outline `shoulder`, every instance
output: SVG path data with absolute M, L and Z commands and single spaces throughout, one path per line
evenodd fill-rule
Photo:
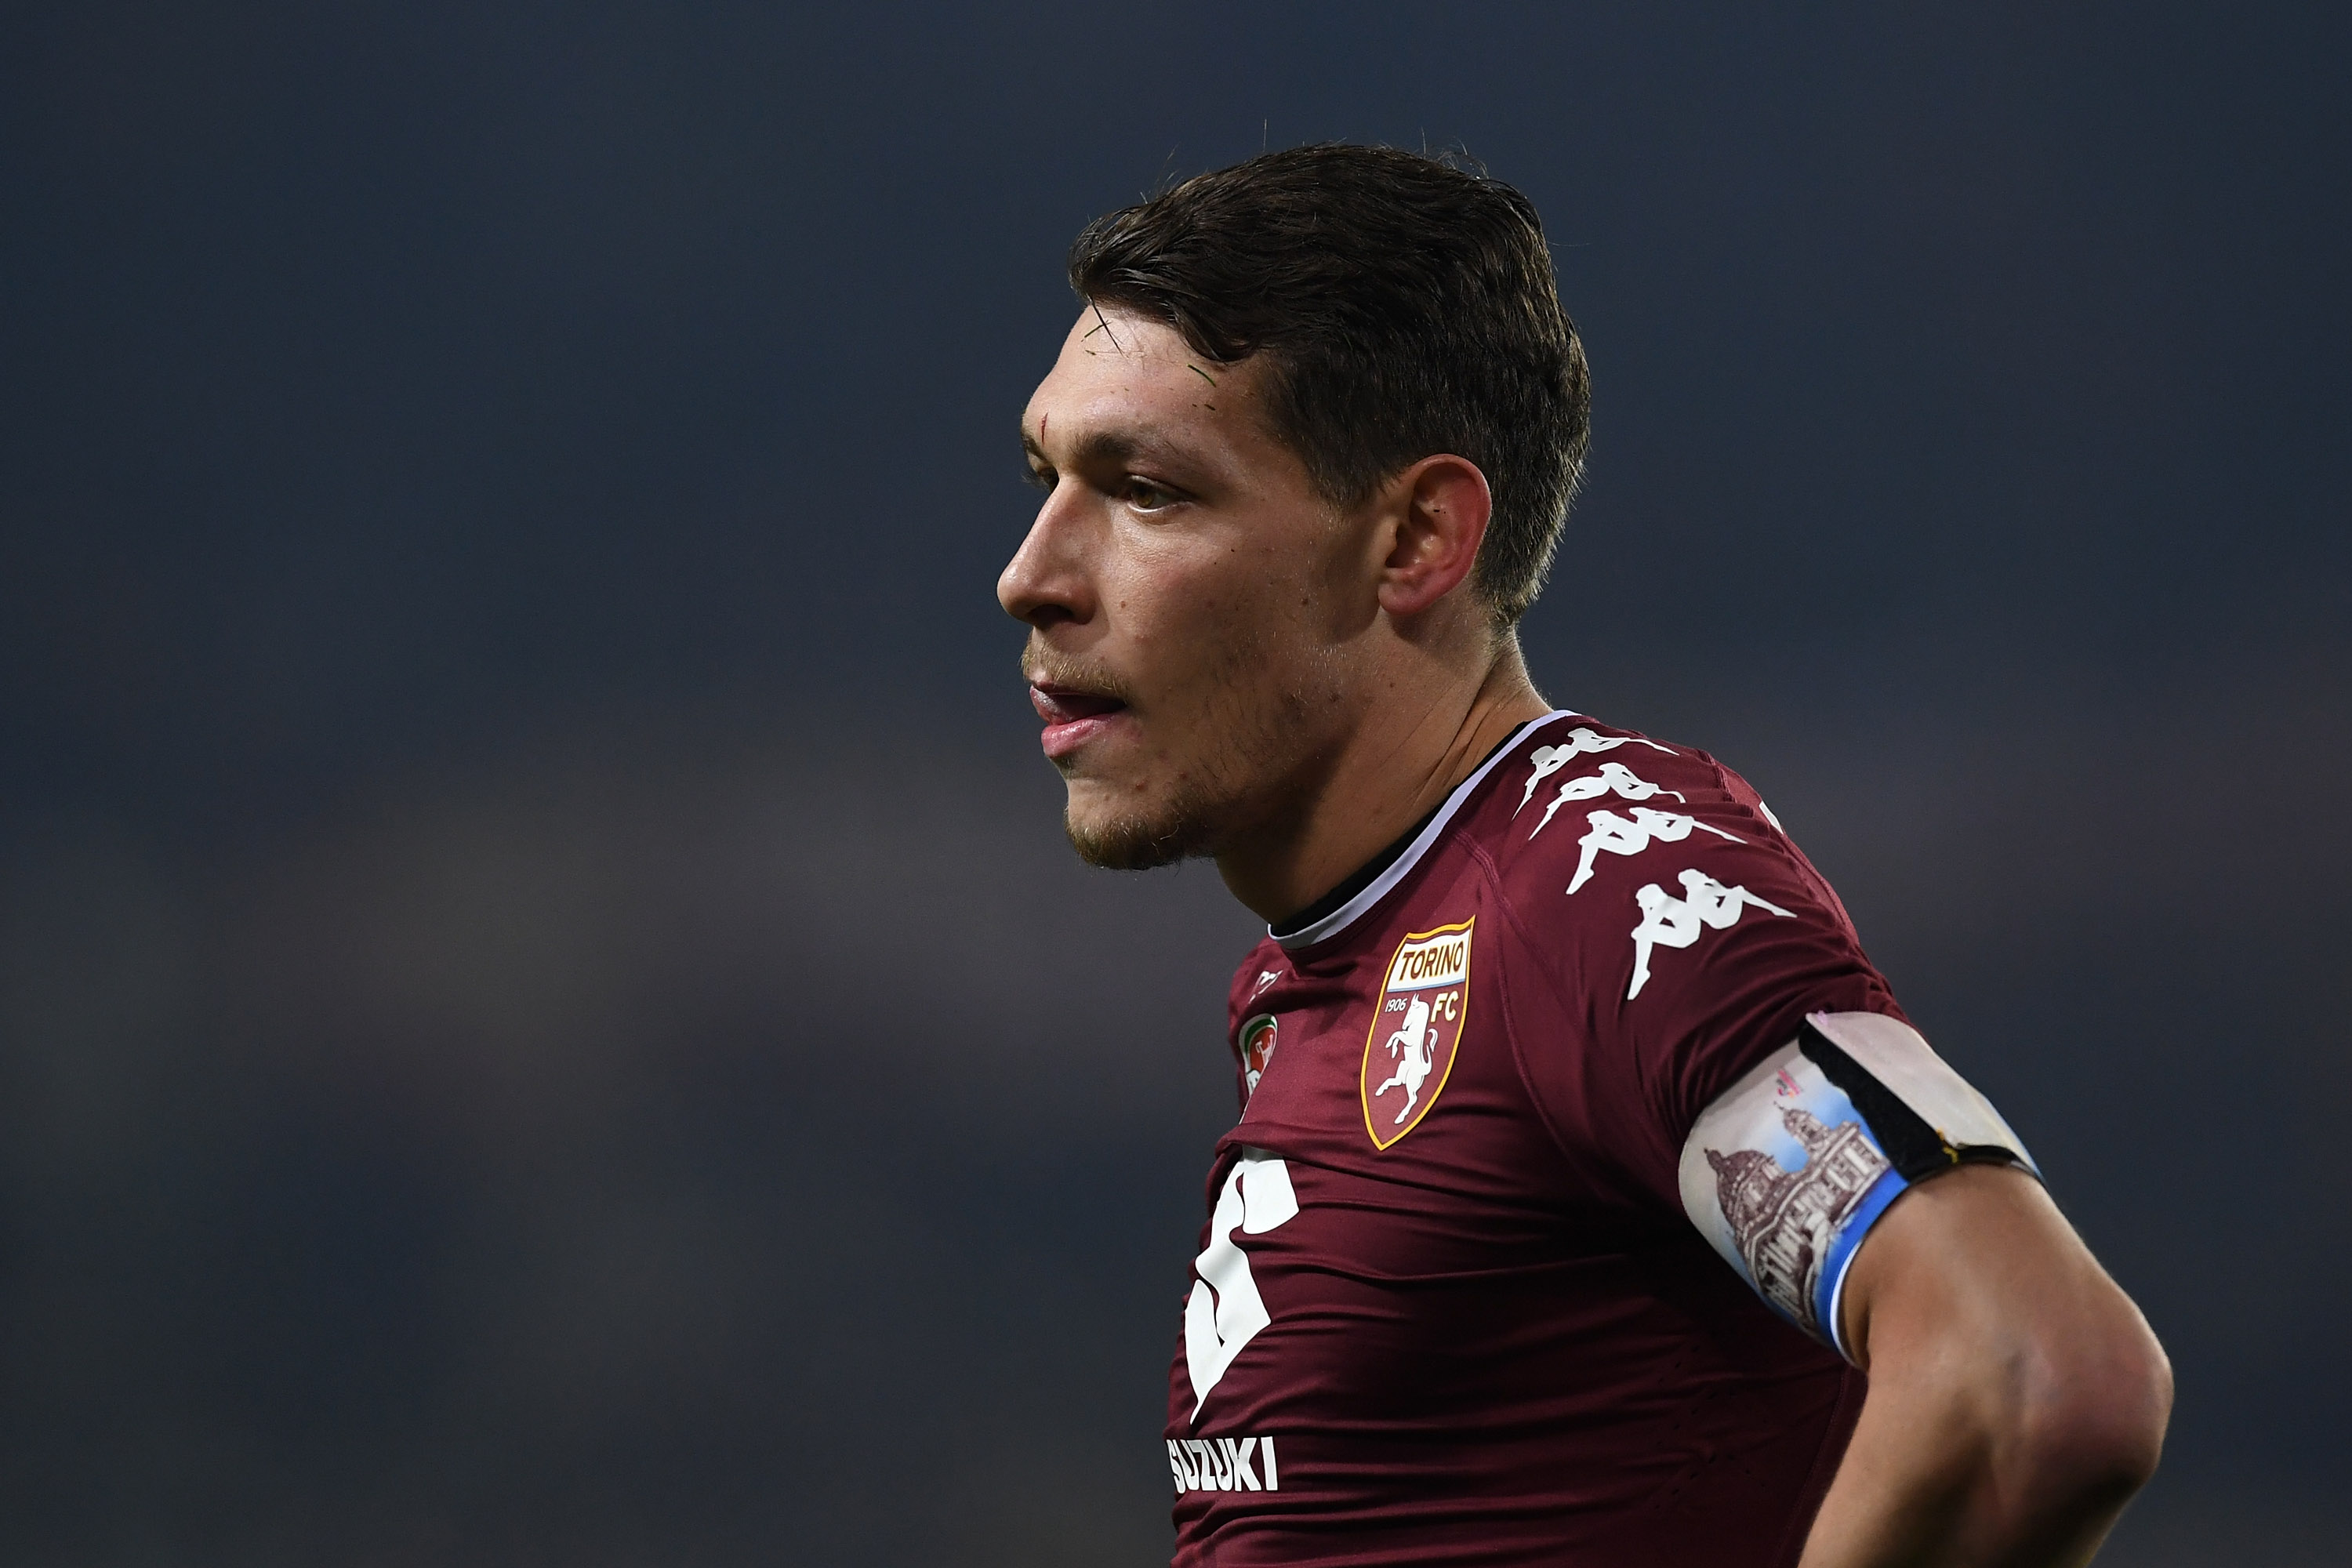
M 1574 714 L 1543 722 L 1507 752 L 1465 814 L 1459 842 L 1480 862 L 1501 942 L 1486 942 L 1524 1077 L 1564 1141 L 1611 1150 L 1661 1198 L 1679 1202 L 1675 1163 L 1693 1121 L 1724 1089 L 1790 1038 L 1808 1012 L 1897 1012 L 1833 895 L 1780 828 L 1748 784 L 1705 752 Z
M 1580 715 L 1561 715 L 1531 730 L 1500 761 L 1493 782 L 1465 826 L 1508 889 L 1574 876 L 1579 866 L 1589 866 L 1588 882 L 1619 869 L 1596 858 L 1607 852 L 1631 858 L 1654 842 L 1705 847 L 1709 842 L 1759 846 L 1778 856 L 1794 852 L 1753 787 L 1706 752 Z
M 1785 834 L 1751 784 L 1705 751 L 1580 715 L 1562 715 L 1538 726 L 1510 748 L 1465 827 L 1490 872 L 1517 934 L 1546 959 L 1545 968 L 1569 968 L 1597 993 L 1605 985 L 1622 1004 L 1636 1001 L 1649 988 L 1657 952 L 1689 948 L 1746 921 L 1787 926 L 1762 947 L 1777 951 L 1802 927 L 1815 949 L 1824 942 L 1859 955 L 1858 942 L 1834 894 Z M 1747 950 L 1754 942 L 1704 943 Z

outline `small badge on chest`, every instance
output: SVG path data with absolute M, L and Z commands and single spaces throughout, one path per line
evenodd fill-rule
M 1277 1019 L 1270 1015 L 1259 1015 L 1247 1021 L 1240 1031 L 1238 1050 L 1244 1076 L 1245 1096 L 1253 1096 L 1274 1054 L 1277 1039 Z

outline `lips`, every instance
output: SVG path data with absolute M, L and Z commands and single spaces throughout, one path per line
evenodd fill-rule
M 1045 724 L 1041 736 L 1042 748 L 1049 758 L 1059 759 L 1112 726 L 1129 710 L 1125 701 L 1108 695 L 1046 682 L 1034 682 L 1029 689 L 1033 705 Z

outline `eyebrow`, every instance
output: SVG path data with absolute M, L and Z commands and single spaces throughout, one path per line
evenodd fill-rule
M 1088 433 L 1078 440 L 1070 457 L 1073 466 L 1084 468 L 1123 466 L 1139 458 L 1160 458 L 1172 463 L 1181 459 L 1181 454 L 1164 442 L 1117 431 L 1105 430 Z M 1052 468 L 1053 461 L 1024 427 L 1021 437 L 1023 448 L 1034 461 Z

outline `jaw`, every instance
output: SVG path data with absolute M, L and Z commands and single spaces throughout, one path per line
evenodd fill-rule
M 1213 833 L 1208 815 L 1197 802 L 1169 798 L 1166 791 L 1143 787 L 1118 787 L 1096 779 L 1070 776 L 1064 828 L 1075 850 L 1089 864 L 1108 869 L 1148 869 L 1213 852 L 1209 844 Z
M 1225 797 L 1233 784 L 1230 761 L 1220 754 L 1202 755 L 1167 737 L 1147 733 L 1143 717 L 1129 709 L 1084 744 L 1054 760 L 1067 787 L 1065 827 L 1075 847 L 1088 863 L 1113 868 L 1144 868 L 1213 853 L 1232 805 Z
M 1143 867 L 1192 857 L 1219 857 L 1244 844 L 1280 843 L 1301 826 L 1354 725 L 1360 680 L 1344 647 L 1297 635 L 1267 635 L 1262 630 L 1284 607 L 1227 584 L 1216 613 L 1139 639 L 1148 653 L 1177 644 L 1183 655 L 1177 666 L 1138 674 L 1133 658 L 1115 681 L 1108 660 L 1095 671 L 1103 689 L 1118 690 L 1129 705 L 1072 723 L 1068 746 L 1047 746 L 1067 788 L 1066 827 L 1082 857 L 1097 865 Z M 1071 667 L 1072 680 L 1095 667 Z
M 1091 748 L 1061 764 L 1068 795 L 1064 825 L 1073 845 L 1090 864 L 1121 870 L 1149 868 L 1187 858 L 1220 858 L 1245 844 L 1277 843 L 1296 835 L 1301 808 L 1314 795 L 1323 773 L 1313 752 L 1285 747 L 1271 730 L 1242 743 L 1192 756 L 1144 745 Z

